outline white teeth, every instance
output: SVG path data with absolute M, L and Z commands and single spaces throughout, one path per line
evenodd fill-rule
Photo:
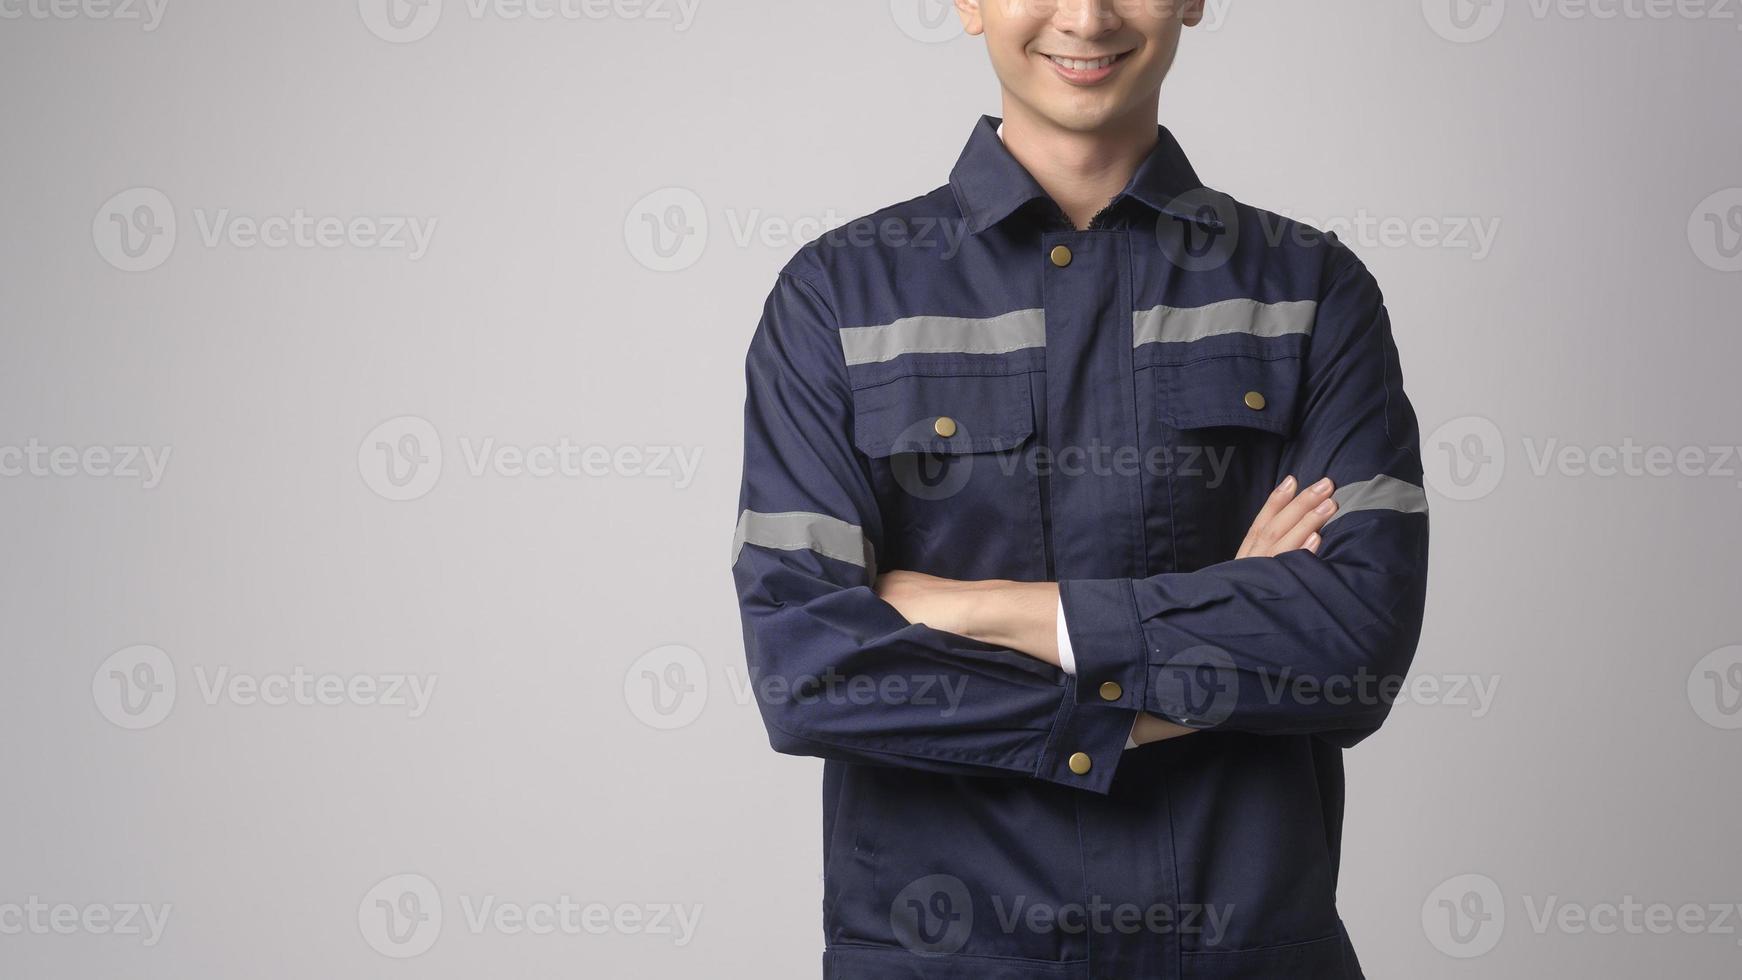
M 1063 58 L 1054 56 L 1048 56 L 1056 63 L 1071 70 L 1082 71 L 1096 70 L 1107 67 L 1117 60 L 1116 55 L 1093 60 L 1084 60 Z

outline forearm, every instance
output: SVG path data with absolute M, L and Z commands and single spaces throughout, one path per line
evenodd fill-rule
M 924 621 L 935 628 L 962 635 L 987 644 L 1013 650 L 1060 667 L 1058 584 L 1050 582 L 1029 583 L 1005 580 L 957 581 L 896 571 L 879 586 L 882 595 L 915 622 Z M 1141 745 L 1191 734 L 1196 731 L 1148 714 L 1139 714 L 1129 736 L 1132 743 Z
M 963 583 L 967 588 L 960 593 L 959 625 L 963 634 L 986 643 L 1018 651 L 1054 666 L 1061 666 L 1058 639 L 1058 619 L 1059 596 L 1057 583 L 993 580 Z

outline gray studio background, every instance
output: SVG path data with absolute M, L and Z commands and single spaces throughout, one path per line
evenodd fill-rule
M 811 977 L 820 971 L 820 763 L 771 754 L 747 690 L 726 556 L 736 509 L 743 352 L 775 272 L 798 245 L 834 224 L 942 184 L 977 114 L 999 110 L 983 50 L 939 3 L 706 0 L 584 3 L 541 19 L 509 0 L 453 0 L 417 8 L 356 1 L 0 0 L 0 968 L 4 978 Z M 1429 617 L 1410 692 L 1382 733 L 1353 751 L 1340 906 L 1373 978 L 1734 977 L 1742 961 L 1742 788 L 1741 465 L 1736 380 L 1742 357 L 1742 4 L 1213 2 L 1207 25 L 1189 33 L 1162 110 L 1209 184 L 1339 231 L 1384 284 L 1431 468 L 1434 550 Z M 526 928 L 565 899 L 582 910 L 579 930 Z

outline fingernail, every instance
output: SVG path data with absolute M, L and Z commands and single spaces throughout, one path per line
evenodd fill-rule
M 1276 492 L 1292 492 L 1296 482 L 1294 475 L 1289 475 L 1279 484 Z
M 1314 508 L 1314 514 L 1327 515 L 1335 508 L 1334 500 L 1327 499 Z
M 1327 477 L 1322 479 L 1313 485 L 1312 490 L 1317 493 L 1323 493 L 1329 491 L 1332 485 L 1331 481 Z
M 1315 553 L 1320 545 L 1322 540 L 1321 535 L 1316 532 L 1309 536 L 1304 545 L 1305 550 Z

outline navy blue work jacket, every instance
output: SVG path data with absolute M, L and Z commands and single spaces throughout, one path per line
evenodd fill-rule
M 1415 652 L 1424 601 L 1428 527 L 1417 432 L 1380 291 L 1365 266 L 1337 240 L 1203 187 L 1168 130 L 1109 207 L 1078 231 L 1002 144 L 994 117 L 981 118 L 945 186 L 846 225 L 802 247 L 778 275 L 747 355 L 746 456 L 732 560 L 753 687 L 774 749 L 824 759 L 824 973 L 840 980 L 1356 979 L 1362 974 L 1335 905 L 1344 791 L 1341 753 L 1382 724 Z M 905 619 L 871 589 L 876 573 L 896 568 L 961 579 L 1058 581 L 1077 672 Z M 1233 559 L 1264 498 L 1287 476 L 1334 479 L 1339 508 L 1316 553 Z M 1202 730 L 1126 751 L 1138 711 Z

